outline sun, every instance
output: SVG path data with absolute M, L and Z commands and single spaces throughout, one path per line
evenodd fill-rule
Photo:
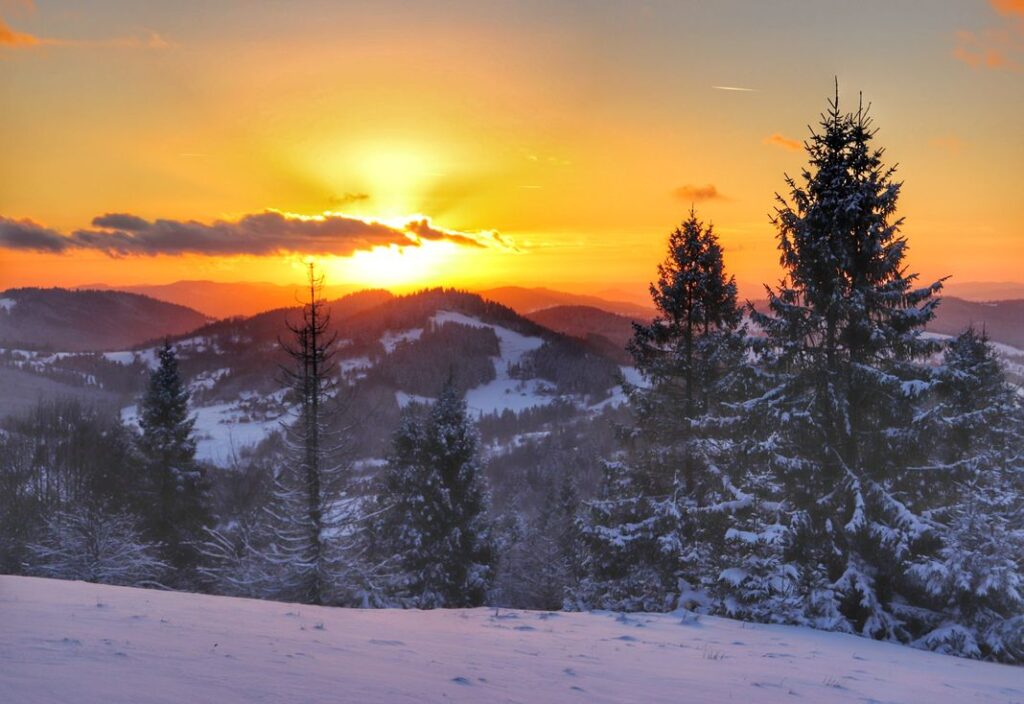
M 461 253 L 458 246 L 448 242 L 422 241 L 419 245 L 377 247 L 367 251 L 358 251 L 348 257 L 333 257 L 325 259 L 322 263 L 330 279 L 337 283 L 351 284 L 371 288 L 386 288 L 394 290 L 410 290 L 425 287 L 446 279 L 457 268 Z

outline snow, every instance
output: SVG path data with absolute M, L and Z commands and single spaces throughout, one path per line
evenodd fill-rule
M 281 419 L 247 420 L 243 417 L 244 411 L 232 403 L 219 403 L 205 406 L 193 407 L 189 410 L 195 418 L 196 459 L 224 467 L 229 466 L 242 449 L 256 446 L 273 433 L 281 429 Z M 129 406 L 121 410 L 122 420 L 129 425 L 135 426 L 138 422 L 138 406 Z
M 144 350 L 108 352 L 101 355 L 108 360 L 117 364 L 129 365 L 139 361 L 146 365 L 149 369 L 154 370 L 158 367 L 157 348 L 144 349 Z
M 425 405 L 433 403 L 435 399 L 423 396 L 400 391 L 395 392 L 397 404 L 401 409 L 413 403 Z
M 479 414 L 499 413 L 507 409 L 519 412 L 528 408 L 551 403 L 556 397 L 553 387 L 549 383 L 536 379 L 523 380 L 511 378 L 508 373 L 508 365 L 521 363 L 526 354 L 541 347 L 544 342 L 543 338 L 525 335 L 501 326 L 482 322 L 478 319 L 453 311 L 439 311 L 433 318 L 435 324 L 454 323 L 470 327 L 489 328 L 495 332 L 499 342 L 500 356 L 493 358 L 496 375 L 494 380 L 469 390 L 465 397 L 468 409 Z
M 0 298 L 0 310 L 5 310 L 3 311 L 9 312 L 15 307 L 16 303 L 15 299 L 7 298 Z
M 418 611 L 338 609 L 0 575 L 0 691 L 3 701 L 32 704 L 217 702 L 221 704 L 296 702 L 661 702 L 919 702 L 932 704 L 1024 701 L 1024 669 L 964 660 L 858 637 L 785 626 L 765 626 L 687 614 L 633 615 L 528 612 L 487 609 Z
M 387 331 L 382 335 L 380 341 L 388 353 L 393 352 L 399 343 L 417 340 L 422 336 L 423 328 L 418 328 L 399 332 Z

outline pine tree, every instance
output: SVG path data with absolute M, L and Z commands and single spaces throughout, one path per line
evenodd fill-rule
M 674 608 L 682 591 L 691 596 L 712 581 L 708 563 L 714 553 L 715 529 L 723 523 L 714 507 L 731 500 L 730 483 L 717 462 L 735 429 L 724 403 L 742 384 L 744 341 L 735 281 L 725 273 L 721 247 L 711 225 L 704 225 L 692 210 L 688 219 L 669 236 L 667 256 L 650 291 L 659 314 L 649 326 L 637 325 L 629 349 L 645 384 L 626 387 L 636 424 L 626 437 L 627 458 L 607 464 L 601 497 L 590 503 L 580 525 L 585 551 L 583 578 L 575 596 L 577 605 L 622 610 L 661 610 Z
M 1015 390 L 1006 382 L 1000 364 L 984 335 L 969 329 L 947 345 L 942 362 L 933 373 L 934 404 L 926 412 L 934 424 L 931 463 L 925 470 L 930 482 L 919 489 L 928 498 L 932 515 L 941 526 L 942 548 L 935 554 L 923 555 L 910 569 L 933 600 L 930 605 L 935 613 L 928 632 L 916 640 L 919 646 L 959 655 L 988 658 L 1017 663 L 1024 663 L 1024 461 L 1022 403 Z
M 375 549 L 390 575 L 385 588 L 388 596 L 401 606 L 422 608 L 479 606 L 484 602 L 493 574 L 493 553 L 487 512 L 489 499 L 485 480 L 477 455 L 477 437 L 466 415 L 465 402 L 459 398 L 450 379 L 423 419 L 413 409 L 405 412 L 394 438 L 393 447 L 378 496 L 380 518 Z
M 761 373 L 767 390 L 744 405 L 748 417 L 759 423 L 763 432 L 743 450 L 749 453 L 741 488 L 754 510 L 739 518 L 729 531 L 732 564 L 722 584 L 725 601 L 739 616 L 805 623 L 882 638 L 907 640 L 912 609 L 904 607 L 913 590 L 905 570 L 912 557 L 935 546 L 934 524 L 911 503 L 921 475 L 910 469 L 921 456 L 925 429 L 915 413 L 919 395 L 928 387 L 927 356 L 934 348 L 919 333 L 934 313 L 941 282 L 915 288 L 915 276 L 904 271 L 907 242 L 900 234 L 902 219 L 895 216 L 901 185 L 882 161 L 883 151 L 872 146 L 875 131 L 864 107 L 845 115 L 840 109 L 838 92 L 807 144 L 810 164 L 799 181 L 787 177 L 789 200 L 780 196 L 774 218 L 785 276 L 777 289 L 768 289 L 768 313 L 751 312 L 752 319 L 764 332 Z
M 331 430 L 330 420 L 338 411 L 337 369 L 334 360 L 336 334 L 331 332 L 329 311 L 322 297 L 323 280 L 311 262 L 308 272 L 308 299 L 303 308 L 302 323 L 288 326 L 293 340 L 281 344 L 294 362 L 292 367 L 283 371 L 297 399 L 297 418 L 285 427 L 287 458 L 275 477 L 274 495 L 269 510 L 270 525 L 265 554 L 268 587 L 263 596 L 315 604 L 347 602 L 352 598 L 353 566 L 349 558 L 353 543 L 353 500 L 346 495 L 347 467 L 342 461 L 343 445 L 337 433 Z M 240 557 L 248 572 L 257 571 L 246 552 Z
M 198 546 L 203 536 L 204 529 L 210 522 L 205 493 L 207 488 L 204 469 L 195 461 L 196 444 L 193 434 L 195 419 L 188 416 L 189 394 L 181 377 L 175 352 L 168 341 L 158 352 L 158 365 L 151 375 L 147 392 L 142 401 L 139 422 L 142 432 L 139 444 L 144 458 L 147 492 L 154 502 L 152 513 L 147 513 L 149 537 L 162 545 L 162 558 L 177 571 L 186 571 L 195 567 L 199 560 Z

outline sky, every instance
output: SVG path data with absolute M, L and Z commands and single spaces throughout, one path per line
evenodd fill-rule
M 664 252 L 667 235 L 693 208 L 714 224 L 745 296 L 779 277 L 775 235 L 769 219 L 775 193 L 806 164 L 801 145 L 839 80 L 842 104 L 869 103 L 889 162 L 899 164 L 910 268 L 928 279 L 950 275 L 955 282 L 1021 280 L 1024 257 L 1024 0 L 809 0 L 456 2 L 126 1 L 0 0 L 0 286 L 164 283 L 184 279 L 297 282 L 309 255 L 321 263 L 331 283 L 404 289 L 441 284 L 469 287 L 539 285 L 595 293 L 642 293 Z

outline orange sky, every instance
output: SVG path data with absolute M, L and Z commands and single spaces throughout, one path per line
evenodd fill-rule
M 582 291 L 641 290 L 652 276 L 668 232 L 693 204 L 718 227 L 732 269 L 748 294 L 776 275 L 775 241 L 768 217 L 773 194 L 804 162 L 798 147 L 838 77 L 849 106 L 860 89 L 871 103 L 889 159 L 899 162 L 912 266 L 928 278 L 950 274 L 960 281 L 1020 280 L 1024 255 L 1024 210 L 1019 169 L 1024 162 L 1024 4 L 1021 0 L 833 3 L 803 2 L 479 2 L 350 4 L 330 2 L 60 2 L 0 0 L 0 214 L 9 231 L 30 226 L 56 237 L 97 230 L 93 218 L 111 212 L 170 222 L 159 242 L 114 256 L 80 244 L 44 255 L 7 240 L 0 252 L 0 286 L 159 283 L 185 279 L 292 281 L 301 276 L 302 250 L 284 235 L 272 254 L 260 238 L 259 254 L 174 254 L 175 227 L 195 220 L 204 236 L 235 237 L 237 220 L 271 210 L 301 216 L 340 213 L 348 219 L 387 224 L 391 244 L 367 253 L 333 238 L 324 262 L 332 282 L 408 289 L 424 285 L 548 285 Z M 426 217 L 433 234 L 423 238 L 407 228 Z

